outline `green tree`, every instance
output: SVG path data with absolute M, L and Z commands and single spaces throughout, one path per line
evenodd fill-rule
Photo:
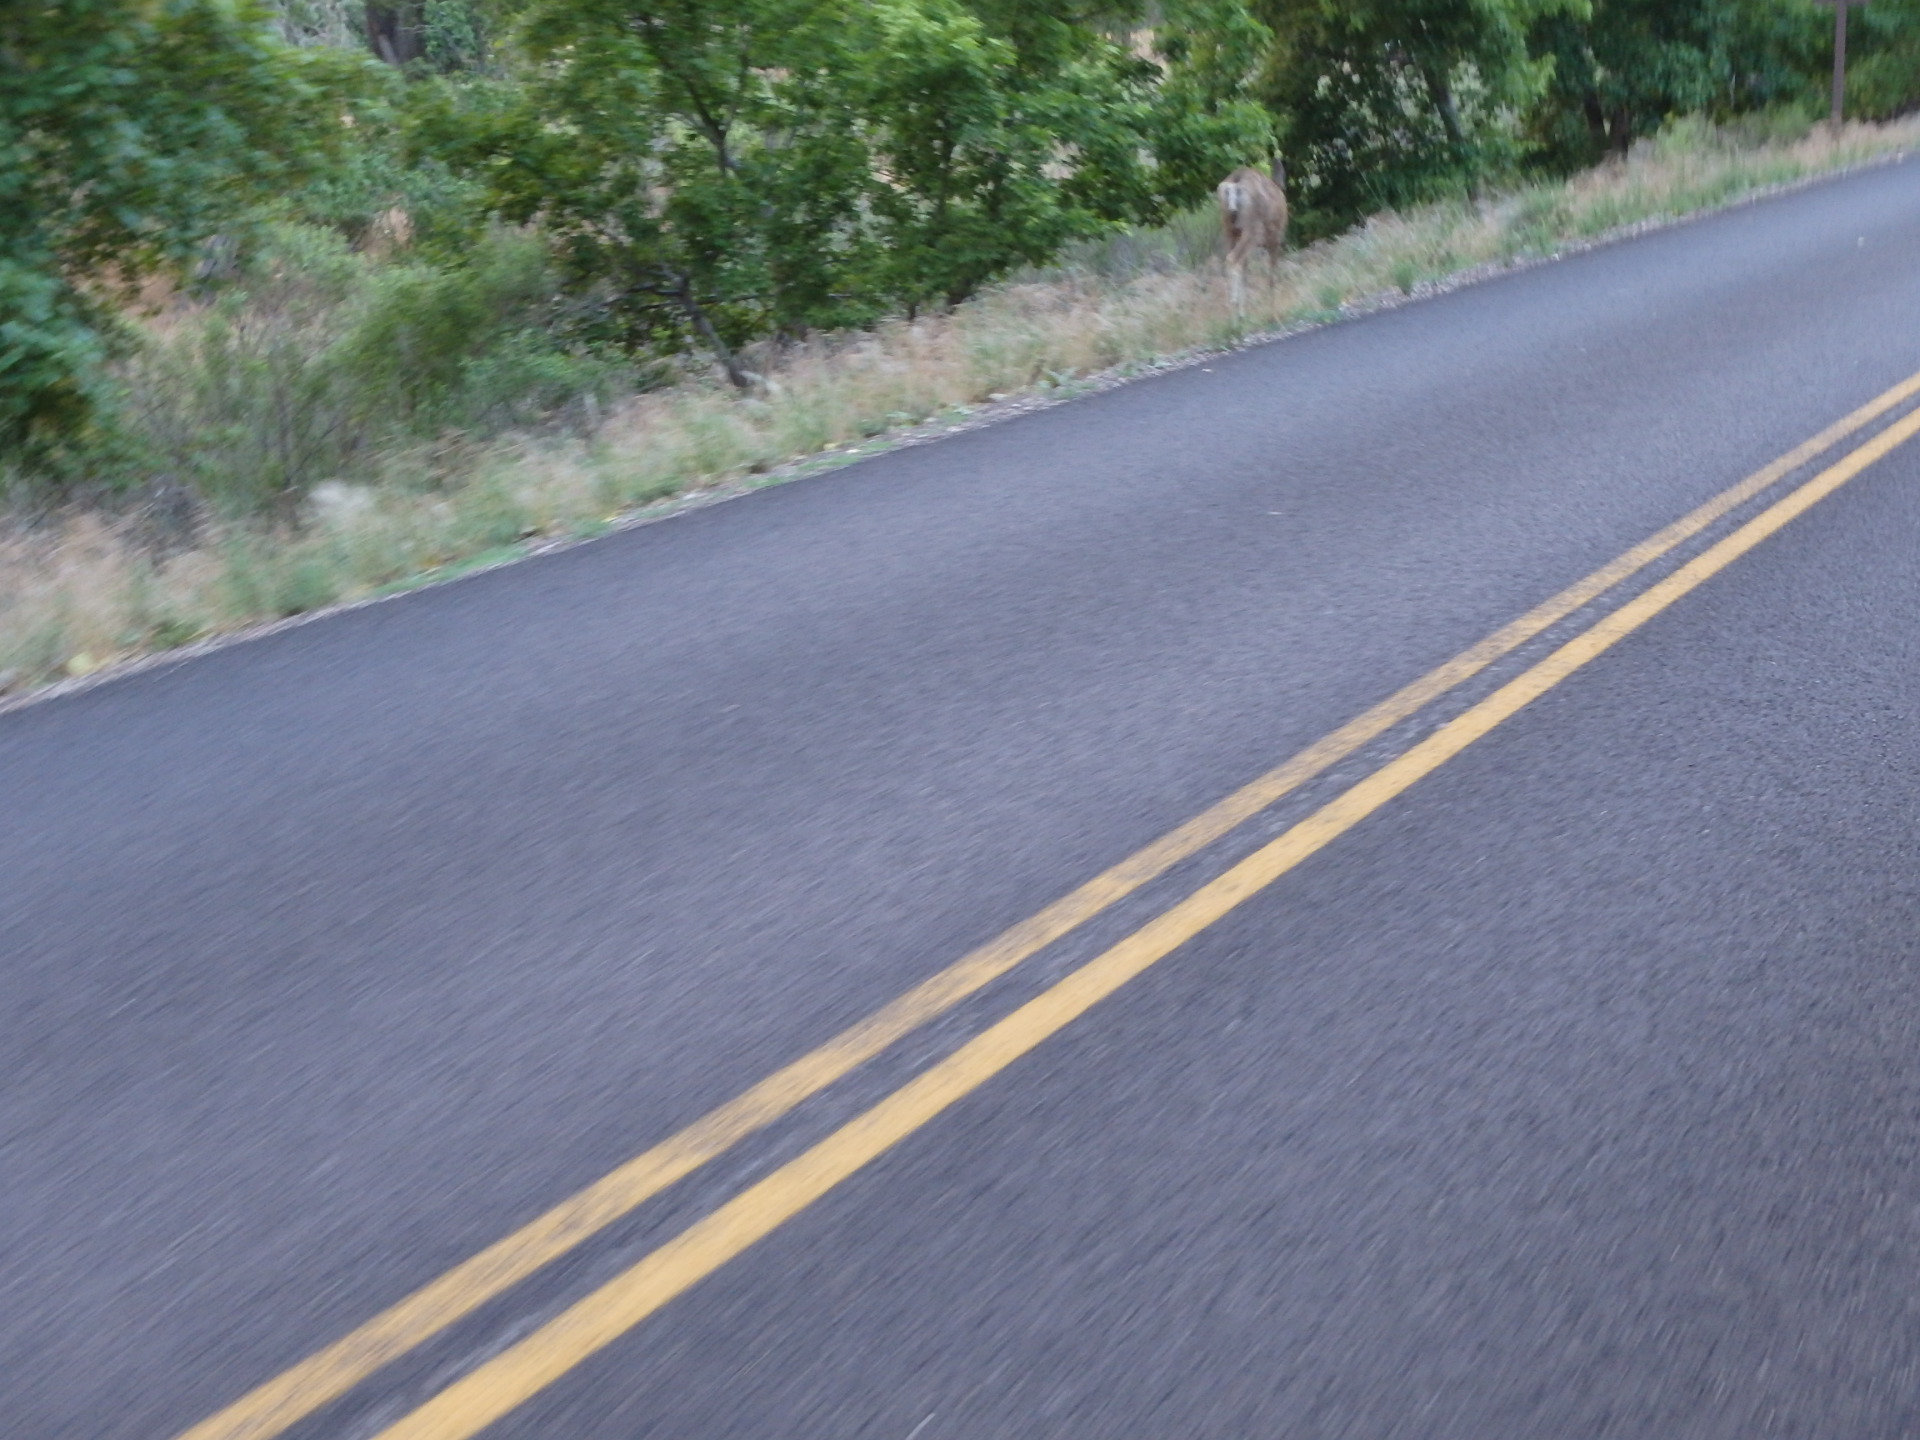
M 736 348 L 754 334 L 853 317 L 859 306 L 838 279 L 868 262 L 870 246 L 858 220 L 866 154 L 833 79 L 847 69 L 857 6 L 833 0 L 561 0 L 536 13 L 523 39 L 537 66 L 527 84 L 470 85 L 454 92 L 427 140 L 483 177 L 496 207 L 511 220 L 540 222 L 559 247 L 575 289 L 592 299 L 601 337 L 634 349 L 690 335 L 715 352 L 737 385 L 750 383 Z
M 275 0 L 291 17 L 294 11 L 325 5 L 331 9 L 347 8 L 356 12 L 357 36 L 375 55 L 393 67 L 412 73 L 463 73 L 495 68 L 496 38 L 526 6 L 522 0 L 393 0 Z
M 1267 120 L 1242 91 L 1265 36 L 1235 0 L 1178 0 L 1170 59 L 1137 52 L 1125 14 L 1049 0 L 552 0 L 532 14 L 522 40 L 537 66 L 528 85 L 452 89 L 437 143 L 463 150 L 507 217 L 539 221 L 560 243 L 577 290 L 596 298 L 604 332 L 630 347 L 693 337 L 713 351 L 737 385 L 751 383 L 737 349 L 755 337 L 867 322 L 890 309 L 956 303 L 1014 265 L 1045 259 L 1066 240 L 1121 221 L 1155 218 L 1266 142 Z M 1241 16 L 1240 31 L 1212 44 L 1195 40 L 1195 18 Z
M 237 0 L 19 0 L 0 9 L 0 452 L 43 453 L 71 440 L 88 422 L 112 327 L 112 300 L 156 268 L 177 263 L 233 218 L 266 181 L 284 180 L 298 157 L 340 121 L 320 101 L 342 73 L 318 52 L 297 52 L 276 39 L 267 12 Z
M 1161 208 L 1148 149 L 1156 67 L 1063 6 L 963 5 L 942 0 L 874 4 L 853 85 L 873 152 L 868 189 L 882 264 L 878 294 L 911 310 L 926 303 L 959 303 L 1014 265 L 1044 261 L 1065 242 L 1109 223 L 1151 217 Z
M 1591 162 L 1605 154 L 1625 155 L 1633 140 L 1680 114 L 1699 114 L 1722 118 L 1795 100 L 1812 100 L 1831 50 L 1821 40 L 1832 28 L 1828 14 L 1801 0 L 1592 0 L 1590 14 L 1547 16 L 1535 24 L 1533 52 L 1552 61 L 1552 76 L 1536 121 L 1546 159 L 1560 168 Z
M 1165 0 L 1152 7 L 1063 0 L 897 0 L 867 10 L 874 29 L 861 45 L 867 68 L 857 92 L 874 149 L 872 210 L 883 220 L 879 241 L 888 261 L 887 298 L 893 304 L 957 303 L 1015 265 L 1045 261 L 1065 242 L 1115 225 L 1159 222 L 1173 210 L 1206 198 L 1227 170 L 1272 153 L 1272 124 L 1251 86 L 1272 37 L 1239 0 Z
M 1852 12 L 1850 42 L 1849 113 L 1879 120 L 1908 111 L 1920 104 L 1920 0 L 1877 0 L 1876 4 Z
M 1275 37 L 1242 0 L 1162 0 L 1152 42 L 1165 71 L 1154 93 L 1149 125 L 1157 191 L 1169 207 L 1184 207 L 1207 198 L 1226 173 L 1243 164 L 1260 164 L 1275 153 L 1277 142 L 1273 120 L 1262 99 L 1259 81 Z
M 1548 83 L 1552 65 L 1528 52 L 1528 31 L 1546 15 L 1584 12 L 1586 0 L 1262 0 L 1254 9 L 1276 34 L 1264 90 L 1279 119 L 1306 228 L 1324 231 L 1350 223 L 1366 213 L 1455 191 L 1477 191 L 1487 177 L 1517 162 L 1517 115 L 1535 101 Z

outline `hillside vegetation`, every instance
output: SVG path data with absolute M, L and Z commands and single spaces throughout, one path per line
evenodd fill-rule
M 1185 0 L 1106 5 L 1055 0 L 436 0 L 388 6 L 333 0 L 63 0 L 0 12 L 0 692 L 601 531 L 653 502 L 854 454 L 906 428 L 958 424 L 987 407 L 1339 314 L 1343 307 L 1908 147 L 1913 131 L 1896 118 L 1920 92 L 1920 1 L 1883 0 L 1854 18 L 1852 95 L 1862 118 L 1837 136 L 1817 124 L 1832 22 L 1802 0 L 1637 4 L 1590 0 Z M 1219 265 L 1210 190 L 1227 169 L 1284 156 L 1301 248 L 1234 307 Z

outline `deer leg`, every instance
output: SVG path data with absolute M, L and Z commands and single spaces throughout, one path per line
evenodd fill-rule
M 1253 234 L 1244 230 L 1236 237 L 1227 257 L 1231 301 L 1237 314 L 1243 312 L 1245 307 L 1245 273 L 1247 261 L 1253 248 Z

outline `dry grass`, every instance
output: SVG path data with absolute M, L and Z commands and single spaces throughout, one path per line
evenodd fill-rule
M 1697 212 L 1764 189 L 1910 149 L 1920 135 L 1918 122 L 1775 140 L 1682 125 L 1621 163 L 1558 184 L 1527 187 L 1486 205 L 1448 204 L 1376 219 L 1350 234 L 1291 256 L 1270 284 L 1252 283 L 1245 313 L 1235 313 L 1217 262 L 1192 264 L 1194 221 L 1168 244 L 1139 236 L 1081 250 L 1049 275 L 1002 287 L 949 314 L 828 339 L 766 359 L 768 390 L 748 399 L 706 381 L 638 397 L 610 416 L 590 440 L 531 440 L 479 448 L 450 468 L 445 455 L 419 458 L 418 473 L 461 474 L 456 484 L 407 484 L 408 458 L 395 462 L 396 482 L 379 488 L 319 487 L 302 526 L 277 531 L 209 525 L 189 548 L 158 556 L 135 522 L 85 516 L 0 536 L 0 692 L 90 672 L 112 661 L 506 558 L 546 539 L 592 534 L 664 498 L 740 482 L 800 458 L 838 451 L 1011 396 L 1056 391 L 1094 376 L 1329 318 L 1345 307 L 1554 251 L 1635 224 Z

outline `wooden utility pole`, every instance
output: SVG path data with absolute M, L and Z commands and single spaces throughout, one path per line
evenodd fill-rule
M 1848 8 L 1851 4 L 1865 3 L 1865 0 L 1815 0 L 1815 3 L 1830 7 L 1835 10 L 1835 30 L 1830 125 L 1837 134 L 1843 122 Z

